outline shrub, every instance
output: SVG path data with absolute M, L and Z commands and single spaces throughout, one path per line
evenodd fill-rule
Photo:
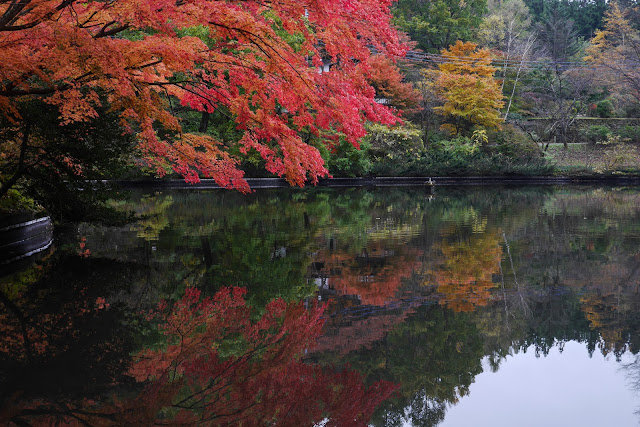
M 414 155 L 375 164 L 373 168 L 373 174 L 381 176 L 399 175 L 406 176 L 461 176 L 484 175 L 539 175 L 553 173 L 553 168 L 545 159 L 541 157 L 539 148 L 533 143 L 525 143 L 529 146 L 533 144 L 531 155 L 522 155 L 523 150 L 513 150 L 518 155 L 511 155 L 500 152 L 500 146 L 482 147 L 471 139 L 463 137 L 459 137 L 449 140 L 441 141 Z
M 392 157 L 401 155 L 414 153 L 418 151 L 422 148 L 422 133 L 417 127 L 409 123 L 406 123 L 400 126 L 389 127 L 375 123 L 371 123 L 366 126 L 368 134 L 363 138 L 363 142 L 369 143 L 372 157 L 380 159 L 391 156 Z
M 520 129 L 510 124 L 505 124 L 501 131 L 489 135 L 489 141 L 497 147 L 497 151 L 508 158 L 517 159 L 536 159 L 541 157 L 541 150 L 537 143 L 532 140 L 530 136 Z
M 595 112 L 598 117 L 605 118 L 609 118 L 614 117 L 615 113 L 614 107 L 612 103 L 608 98 L 597 103 Z
M 410 163 L 405 173 L 410 176 L 455 176 L 492 175 L 541 175 L 553 173 L 553 168 L 544 158 L 538 158 L 527 160 L 514 159 L 497 152 L 490 152 L 479 151 L 470 154 L 458 151 L 432 150 L 419 157 Z
M 371 162 L 369 158 L 370 143 L 364 139 L 360 144 L 360 149 L 355 148 L 354 146 L 343 138 L 341 138 L 338 145 L 335 147 L 335 151 L 331 153 L 327 162 L 326 161 L 327 168 L 332 176 L 337 177 L 350 177 L 367 176 L 371 169 Z
M 594 144 L 599 142 L 606 141 L 611 134 L 611 130 L 606 126 L 602 125 L 593 125 L 585 130 L 581 130 L 581 137 L 587 142 Z
M 614 171 L 635 159 L 635 152 L 626 144 L 621 141 L 619 136 L 609 135 L 606 141 L 604 141 L 600 144 L 604 149 L 602 152 L 601 156 L 602 164 L 595 168 L 594 171 L 600 173 L 606 173 Z
M 423 150 L 422 132 L 415 126 L 409 123 L 406 123 L 400 126 L 389 127 L 378 124 L 372 123 L 367 125 L 368 134 L 363 139 L 361 144 L 368 144 L 369 150 L 368 154 L 371 162 L 371 167 L 370 171 L 372 175 L 383 176 L 391 176 L 404 175 L 410 162 Z
M 640 103 L 635 102 L 631 102 L 624 105 L 622 113 L 623 117 L 633 118 L 637 118 L 640 117 Z
M 618 134 L 624 141 L 635 143 L 640 143 L 640 126 L 625 125 L 619 129 Z
M 392 137 L 383 140 L 381 135 L 391 135 L 383 132 L 376 133 L 374 138 L 382 138 L 373 142 L 378 146 L 371 148 L 373 162 L 370 174 L 376 176 L 453 176 L 492 175 L 537 175 L 553 173 L 553 167 L 542 155 L 540 148 L 527 134 L 516 127 L 506 124 L 502 131 L 484 132 L 476 132 L 471 138 L 461 136 L 435 141 L 425 148 L 416 149 L 417 144 L 407 146 L 406 139 L 396 140 L 395 146 Z M 417 132 L 407 139 L 418 138 L 419 133 Z M 387 146 L 383 151 L 382 146 Z
M 11 188 L 3 198 L 0 198 L 0 215 L 5 214 L 25 212 L 36 212 L 43 213 L 43 208 L 35 202 L 35 200 L 23 194 L 16 188 Z

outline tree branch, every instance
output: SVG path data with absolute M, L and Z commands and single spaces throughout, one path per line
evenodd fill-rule
M 25 164 L 26 155 L 27 151 L 29 135 L 30 131 L 30 122 L 27 121 L 25 125 L 20 151 L 19 161 L 16 169 L 14 173 L 9 180 L 3 183 L 0 183 L 0 199 L 7 193 L 10 188 L 14 186 L 17 182 L 24 174 L 28 168 Z

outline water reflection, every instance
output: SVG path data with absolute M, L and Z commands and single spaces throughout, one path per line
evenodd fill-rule
M 104 298 L 125 287 L 123 283 L 109 279 L 126 276 L 134 278 L 138 273 L 128 265 L 107 260 L 92 260 L 76 255 L 59 259 L 50 259 L 23 272 L 5 277 L 0 288 L 0 327 L 2 331 L 0 345 L 0 361 L 2 365 L 0 372 L 0 400 L 2 407 L 0 418 L 3 423 L 25 424 L 30 416 L 54 420 L 70 406 L 89 399 L 97 399 L 113 388 L 113 384 L 132 385 L 122 374 L 128 365 L 129 353 L 133 347 L 133 336 L 119 309 L 106 304 Z
M 0 343 L 2 420 L 31 422 L 41 416 L 80 421 L 82 411 L 108 424 L 156 419 L 216 424 L 267 419 L 276 424 L 303 425 L 330 419 L 340 425 L 358 424 L 435 426 L 446 418 L 447 409 L 474 392 L 471 385 L 482 371 L 499 372 L 507 359 L 527 351 L 542 360 L 553 351 L 561 353 L 567 343 L 579 343 L 589 355 L 603 354 L 616 361 L 638 352 L 640 325 L 640 192 L 633 189 L 560 188 L 439 189 L 434 198 L 426 189 L 263 191 L 247 196 L 226 192 L 145 194 L 130 204 L 144 219 L 128 227 L 112 228 L 82 225 L 59 238 L 54 254 L 30 268 L 0 279 L 0 325 L 5 333 Z M 188 304 L 179 321 L 173 317 L 196 288 L 204 295 Z M 247 293 L 219 301 L 228 286 L 240 286 Z M 320 300 L 325 308 L 321 319 L 313 302 Z M 566 390 L 572 385 L 559 383 L 551 389 Z M 637 364 L 626 364 L 631 377 Z
M 259 316 L 245 304 L 245 288 L 223 288 L 207 298 L 195 287 L 187 287 L 182 298 L 175 301 L 162 300 L 155 308 L 139 311 L 135 296 L 127 295 L 121 280 L 116 282 L 117 290 L 109 286 L 118 276 L 136 280 L 135 272 L 127 271 L 129 265 L 116 261 L 91 261 L 81 255 L 64 257 L 46 274 L 34 274 L 33 280 L 23 281 L 24 289 L 6 288 L 0 291 L 3 312 L 0 318 L 3 334 L 0 355 L 3 367 L 0 378 L 2 385 L 0 420 L 3 424 L 149 425 L 157 423 L 188 425 L 201 424 L 226 425 L 240 423 L 255 425 L 265 422 L 281 425 L 311 425 L 326 419 L 336 425 L 365 425 L 377 405 L 391 394 L 396 386 L 383 380 L 366 386 L 358 372 L 301 362 L 301 357 L 321 333 L 323 309 L 318 306 L 275 299 L 266 305 Z
M 473 311 L 476 307 L 487 305 L 491 298 L 491 290 L 498 286 L 498 282 L 494 282 L 493 278 L 499 275 L 501 269 L 502 249 L 499 230 L 484 230 L 467 235 L 459 228 L 447 230 L 440 241 L 433 248 L 437 254 L 428 264 L 435 266 L 427 276 L 426 286 L 432 281 L 436 284 L 438 292 L 442 294 L 440 303 L 449 307 L 455 311 Z

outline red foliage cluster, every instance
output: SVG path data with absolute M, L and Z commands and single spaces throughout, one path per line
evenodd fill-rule
M 342 295 L 358 295 L 362 303 L 381 306 L 395 299 L 403 280 L 409 277 L 421 267 L 421 251 L 408 246 L 400 246 L 386 242 L 376 242 L 368 246 L 366 250 L 380 254 L 388 253 L 388 255 L 379 255 L 360 257 L 342 250 L 325 254 L 320 252 L 318 259 L 324 258 L 325 265 L 324 272 L 328 277 L 330 285 Z
M 360 348 L 370 348 L 372 344 L 383 339 L 387 333 L 391 331 L 398 325 L 404 322 L 409 315 L 416 311 L 412 308 L 404 309 L 400 314 L 385 314 L 369 317 L 351 322 L 347 325 L 342 325 L 336 329 L 336 334 L 327 334 L 319 338 L 318 343 L 314 351 L 320 353 L 327 351 L 337 352 L 341 357 Z
M 300 136 L 314 134 L 322 139 L 323 130 L 340 131 L 354 144 L 364 135 L 363 120 L 396 122 L 391 110 L 374 102 L 374 91 L 367 81 L 370 71 L 368 45 L 391 55 L 402 55 L 405 49 L 389 21 L 391 0 L 324 0 L 263 2 L 255 0 L 179 0 L 84 2 L 73 0 L 33 0 L 24 2 L 0 2 L 0 116 L 20 126 L 19 104 L 32 99 L 39 98 L 59 108 L 61 123 L 84 121 L 96 116 L 96 106 L 105 103 L 120 114 L 123 127 L 136 134 L 148 163 L 163 175 L 169 166 L 193 183 L 200 176 L 212 177 L 222 186 L 248 189 L 237 166 L 239 159 L 228 152 L 230 142 L 200 134 L 184 132 L 172 105 L 175 101 L 199 111 L 223 111 L 244 133 L 237 146 L 242 154 L 255 149 L 266 161 L 266 168 L 297 186 L 326 174 L 320 152 Z M 336 64 L 330 73 L 317 72 L 324 60 Z
M 305 351 L 313 346 L 322 329 L 322 308 L 315 306 L 308 309 L 301 303 L 286 303 L 280 299 L 271 302 L 260 319 L 252 321 L 244 299 L 245 290 L 238 288 L 223 289 L 211 297 L 202 298 L 199 290 L 188 287 L 184 297 L 171 307 L 165 302 L 149 314 L 149 320 L 157 320 L 159 330 L 166 338 L 164 345 L 140 351 L 134 358 L 129 374 L 143 384 L 143 390 L 135 397 L 99 403 L 93 402 L 67 403 L 60 405 L 39 402 L 21 407 L 22 413 L 11 413 L 11 417 L 22 422 L 29 420 L 98 425 L 153 425 L 157 423 L 176 425 L 191 425 L 202 423 L 209 425 L 313 425 L 325 421 L 325 425 L 366 425 L 375 407 L 395 390 L 395 385 L 381 381 L 366 387 L 360 374 L 349 370 L 336 371 L 327 367 L 304 363 L 300 359 Z
M 415 89 L 411 83 L 403 82 L 403 78 L 396 65 L 388 58 L 382 55 L 374 55 L 369 58 L 369 63 L 371 67 L 371 73 L 368 80 L 376 90 L 378 97 L 388 99 L 392 105 L 406 113 L 411 113 L 416 111 L 421 99 L 420 93 Z

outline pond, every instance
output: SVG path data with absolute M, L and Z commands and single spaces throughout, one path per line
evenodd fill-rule
M 60 422 L 95 425 L 179 424 L 441 426 L 637 425 L 640 420 L 640 190 L 632 187 L 542 186 L 514 187 L 470 187 L 404 188 L 260 190 L 247 196 L 225 191 L 137 192 L 123 206 L 144 216 L 139 222 L 119 228 L 82 224 L 57 230 L 53 246 L 29 265 L 0 277 L 0 424 L 30 425 Z

